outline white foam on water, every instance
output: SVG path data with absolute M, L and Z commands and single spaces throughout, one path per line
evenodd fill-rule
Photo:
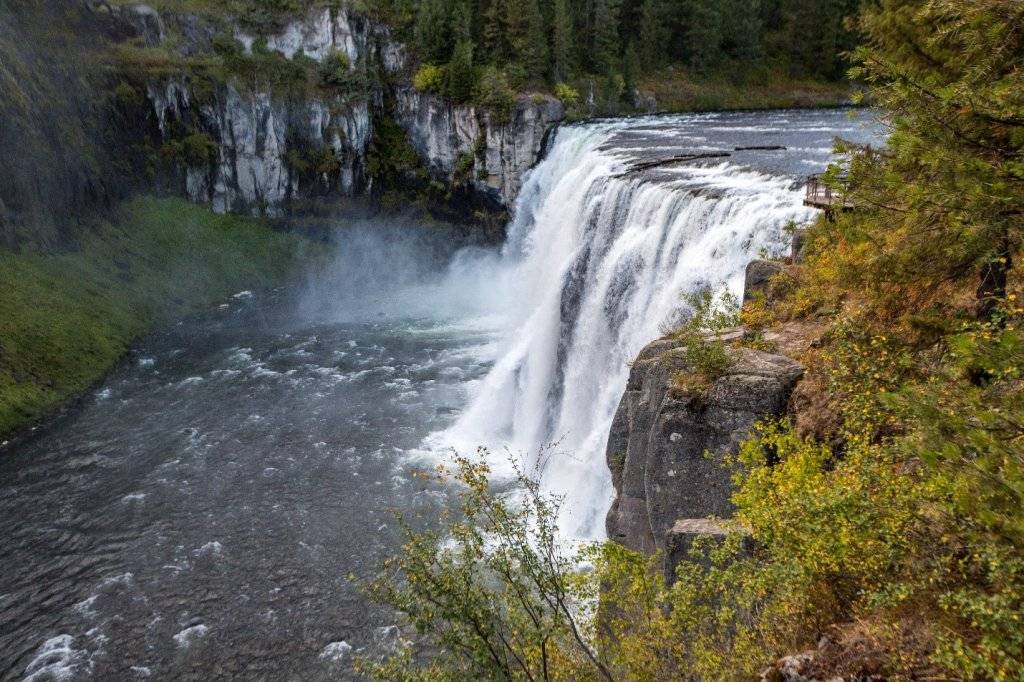
M 339 663 L 344 661 L 350 654 L 353 648 L 344 640 L 328 643 L 319 654 L 319 658 L 334 663 Z
M 487 262 L 492 274 L 487 298 L 498 302 L 504 331 L 492 348 L 493 366 L 483 379 L 466 384 L 471 398 L 454 425 L 425 439 L 423 448 L 439 453 L 451 447 L 468 454 L 482 444 L 491 448 L 496 476 L 512 475 L 504 449 L 524 459 L 522 466 L 540 474 L 544 491 L 565 497 L 560 527 L 567 538 L 598 539 L 604 538 L 604 517 L 614 493 L 604 455 L 610 425 L 626 384 L 630 363 L 644 346 L 688 315 L 684 296 L 710 287 L 741 295 L 745 265 L 764 249 L 779 253 L 788 239 L 783 228 L 790 221 L 805 221 L 812 215 L 790 177 L 773 176 L 729 163 L 677 166 L 648 175 L 625 172 L 631 162 L 615 152 L 609 140 L 637 122 L 620 121 L 561 128 L 546 158 L 529 174 L 519 195 L 501 259 Z
M 36 652 L 33 658 L 25 668 L 25 682 L 33 682 L 45 680 L 72 680 L 87 662 L 87 652 L 73 647 L 74 637 L 68 634 L 60 634 L 45 641 Z
M 223 545 L 218 541 L 210 541 L 193 551 L 193 555 L 198 557 L 207 556 L 218 556 L 222 554 L 223 550 Z
M 206 637 L 209 631 L 209 627 L 203 624 L 200 624 L 183 629 L 172 637 L 178 648 L 186 648 L 190 646 L 194 643 Z

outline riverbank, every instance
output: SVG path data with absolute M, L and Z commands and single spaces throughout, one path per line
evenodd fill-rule
M 317 248 L 304 238 L 274 231 L 267 221 L 248 217 L 218 215 L 182 200 L 145 197 L 126 202 L 114 218 L 91 218 L 74 238 L 75 245 L 60 252 L 11 252 L 0 248 L 0 285 L 5 293 L 0 299 L 0 437 L 43 417 L 99 379 L 117 363 L 134 339 L 160 324 L 199 311 L 243 289 L 271 287 L 284 282 L 306 252 Z

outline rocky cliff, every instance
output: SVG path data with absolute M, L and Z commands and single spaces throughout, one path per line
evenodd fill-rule
M 0 244 L 17 249 L 20 242 L 62 244 L 62 220 L 71 234 L 82 211 L 111 204 L 132 190 L 156 187 L 211 206 L 216 211 L 275 216 L 321 207 L 329 210 L 350 197 L 378 197 L 396 188 L 427 204 L 449 202 L 438 212 L 446 218 L 473 222 L 486 214 L 490 238 L 501 234 L 492 228 L 511 207 L 526 171 L 539 159 L 546 135 L 563 116 L 562 104 L 549 96 L 520 97 L 510 115 L 499 118 L 480 106 L 460 105 L 410 87 L 417 61 L 389 30 L 346 2 L 320 5 L 299 16 L 280 16 L 268 23 L 226 14 L 225 4 L 162 3 L 161 7 L 195 8 L 195 12 L 94 0 L 13 0 L 0 6 L 0 149 L 5 151 L 0 168 Z
M 627 387 L 612 425 L 606 454 L 617 495 L 605 521 L 609 537 L 630 548 L 647 553 L 667 549 L 678 555 L 679 535 L 691 532 L 711 533 L 701 521 L 711 517 L 728 517 L 732 512 L 730 472 L 722 466 L 724 456 L 735 453 L 755 422 L 765 417 L 784 413 L 790 393 L 804 370 L 790 357 L 739 347 L 730 347 L 732 366 L 706 387 L 688 388 L 676 378 L 692 371 L 678 342 L 664 338 L 645 347 L 633 365 Z M 742 336 L 738 331 L 729 338 Z
M 64 231 L 74 229 L 76 221 L 68 218 L 90 206 L 109 203 L 120 195 L 130 178 L 118 162 L 130 157 L 128 151 L 119 157 L 109 143 L 112 139 L 121 140 L 119 123 L 105 107 L 102 94 L 109 80 L 97 59 L 105 42 L 118 36 L 117 24 L 75 3 L 33 0 L 0 1 L 0 246 L 17 249 L 29 242 L 44 246 L 60 242 Z
M 117 10 L 136 27 L 137 38 L 148 46 L 169 49 L 182 61 L 223 49 L 225 29 L 241 47 L 240 62 L 250 59 L 276 59 L 274 69 L 300 69 L 313 66 L 323 80 L 301 89 L 253 74 L 228 74 L 220 78 L 197 78 L 194 71 L 154 78 L 145 86 L 165 142 L 197 131 L 213 142 L 209 157 L 179 159 L 181 189 L 194 201 L 208 203 L 216 210 L 281 215 L 306 198 L 321 196 L 356 196 L 374 189 L 367 162 L 376 119 L 389 115 L 403 128 L 429 177 L 451 188 L 469 189 L 484 204 L 500 211 L 511 207 L 526 171 L 538 160 L 546 133 L 565 115 L 561 104 L 551 96 L 521 97 L 508 120 L 497 120 L 490 112 L 474 106 L 453 104 L 435 94 L 416 91 L 408 82 L 414 64 L 406 49 L 392 38 L 387 27 L 372 23 L 344 4 L 337 8 L 317 8 L 265 35 L 251 34 L 229 19 L 216 26 L 204 18 L 186 14 L 159 15 L 146 6 Z
M 434 177 L 449 183 L 463 181 L 500 206 L 510 207 L 521 188 L 523 176 L 541 156 L 545 139 L 552 127 L 564 117 L 564 108 L 558 100 L 549 96 L 520 96 L 507 120 L 499 120 L 492 112 L 470 105 L 452 105 L 435 93 L 422 93 L 407 85 L 399 85 L 394 88 L 395 118 L 407 132 L 414 147 Z

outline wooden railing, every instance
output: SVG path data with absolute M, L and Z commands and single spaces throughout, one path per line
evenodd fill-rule
M 823 180 L 822 176 L 812 175 L 807 178 L 805 189 L 804 205 L 825 210 L 853 210 L 854 206 L 847 197 L 845 192 L 837 191 Z M 841 184 L 844 179 L 840 178 Z

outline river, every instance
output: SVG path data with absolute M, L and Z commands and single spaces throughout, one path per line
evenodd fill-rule
M 707 286 L 740 290 L 745 262 L 763 252 L 784 252 L 786 223 L 811 217 L 801 203 L 801 177 L 825 169 L 835 135 L 867 143 L 877 137 L 867 115 L 828 110 L 647 117 L 564 127 L 524 185 L 504 247 L 453 252 L 426 228 L 368 224 L 340 228 L 336 259 L 295 286 L 273 292 L 241 292 L 221 307 L 143 339 L 124 363 L 78 405 L 25 438 L 0 447 L 0 541 L 5 557 L 0 579 L 0 674 L 5 679 L 346 679 L 354 653 L 386 653 L 398 637 L 394 615 L 367 602 L 349 576 L 372 576 L 381 559 L 397 548 L 393 510 L 432 517 L 450 493 L 413 475 L 443 457 L 446 447 L 492 446 L 497 475 L 509 454 L 535 464 L 548 491 L 568 496 L 563 531 L 572 538 L 600 539 L 611 492 L 602 447 L 634 353 L 687 313 L 681 295 Z M 646 169 L 639 164 L 686 153 L 728 151 L 729 155 Z

